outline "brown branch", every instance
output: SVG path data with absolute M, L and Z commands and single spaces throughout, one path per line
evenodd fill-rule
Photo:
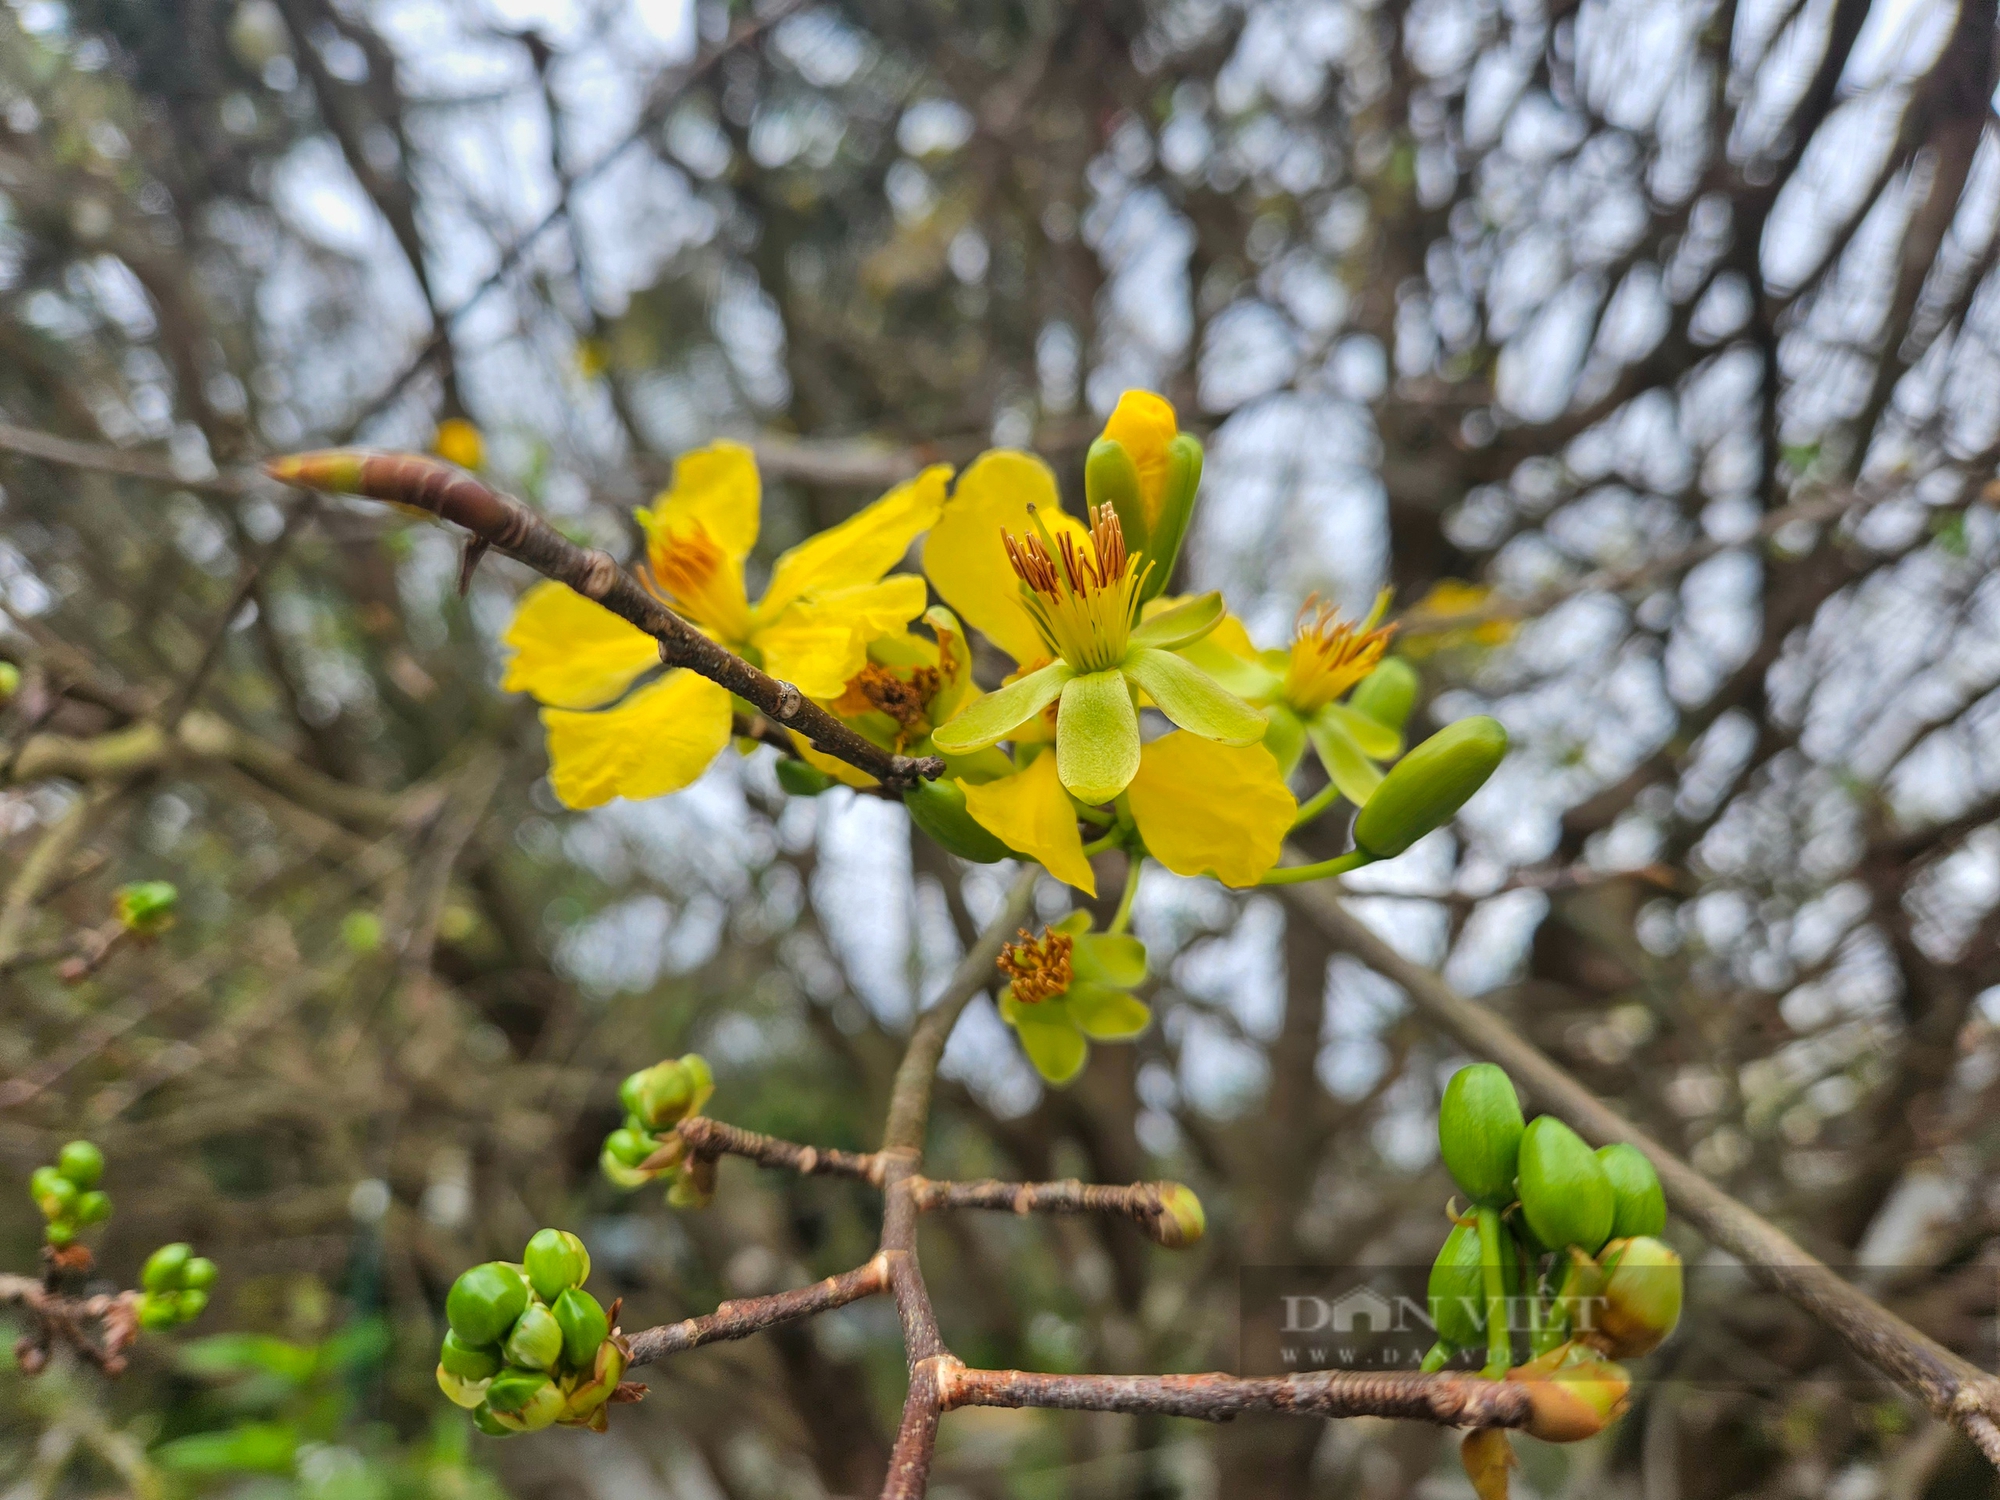
M 706 636 L 670 609 L 606 552 L 577 546 L 524 504 L 443 461 L 415 456 L 335 450 L 294 456 L 268 464 L 266 471 L 286 482 L 364 496 L 428 512 L 471 533 L 474 548 L 492 547 L 606 608 L 658 641 L 662 663 L 693 670 L 754 705 L 763 715 L 806 736 L 817 748 L 874 776 L 886 786 L 899 789 L 944 774 L 941 758 L 894 755 L 875 746 L 790 684 L 776 680 Z
M 44 1368 L 54 1345 L 60 1341 L 108 1375 L 117 1376 L 126 1366 L 124 1353 L 139 1333 L 136 1306 L 139 1294 L 135 1290 L 75 1299 L 50 1288 L 43 1279 L 0 1273 L 0 1304 L 21 1307 L 29 1316 L 31 1327 L 16 1343 L 14 1354 L 22 1373 L 33 1376 Z
M 1037 1183 L 1013 1183 L 994 1180 L 944 1181 L 912 1175 L 906 1183 L 918 1212 L 965 1208 L 990 1209 L 1022 1215 L 1033 1213 L 1062 1214 L 1099 1213 L 1130 1218 L 1151 1238 L 1167 1248 L 1182 1248 L 1198 1237 L 1198 1224 L 1192 1227 L 1173 1211 L 1174 1200 L 1194 1201 L 1191 1191 L 1179 1183 L 1161 1181 L 1121 1186 L 1083 1183 L 1075 1179 Z
M 676 1130 L 693 1155 L 712 1159 L 724 1154 L 744 1157 L 766 1167 L 794 1171 L 802 1175 L 830 1175 L 856 1179 L 880 1185 L 883 1178 L 883 1157 L 878 1153 L 854 1153 L 831 1148 L 823 1149 L 789 1142 L 697 1115 L 682 1120 Z
M 230 499 L 242 498 L 253 490 L 266 488 L 253 471 L 229 471 L 207 478 L 191 478 L 178 473 L 168 464 L 140 454 L 105 445 L 81 442 L 10 424 L 0 423 L 0 450 L 65 467 L 110 475 Z
M 1731 1197 L 1607 1105 L 1491 1010 L 1457 993 L 1436 974 L 1400 955 L 1322 887 L 1293 886 L 1285 893 L 1333 942 L 1406 990 L 1415 1008 L 1473 1053 L 1500 1064 L 1532 1095 L 1597 1143 L 1629 1141 L 1652 1160 L 1672 1206 L 1716 1245 L 1744 1262 L 1751 1275 L 1836 1332 L 1854 1353 L 1918 1397 L 1932 1413 L 1961 1427 L 2000 1468 L 2000 1432 L 1992 1421 L 2000 1411 L 2000 1382 L 1883 1307 L 1818 1260 L 1773 1224 Z
M 880 1253 L 861 1266 L 806 1287 L 761 1297 L 724 1302 L 709 1314 L 645 1330 L 629 1338 L 633 1367 L 708 1344 L 738 1339 L 879 1294 L 888 1284 L 887 1260 Z

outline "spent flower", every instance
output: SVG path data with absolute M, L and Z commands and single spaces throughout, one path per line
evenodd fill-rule
M 1054 1084 L 1065 1084 L 1077 1075 L 1087 1058 L 1089 1041 L 1122 1041 L 1141 1034 L 1151 1022 L 1151 1008 L 1129 992 L 1145 981 L 1147 969 L 1144 945 L 1129 933 L 1093 933 L 1090 913 L 1077 910 L 1035 936 L 1025 929 L 1001 953 L 997 966 L 1007 979 L 999 1000 L 1000 1014 L 1014 1030 L 1041 1077 Z

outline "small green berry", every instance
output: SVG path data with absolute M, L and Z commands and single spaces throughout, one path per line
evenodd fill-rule
M 105 1167 L 105 1158 L 100 1148 L 85 1139 L 68 1142 L 60 1151 L 57 1163 L 57 1170 L 80 1189 L 94 1189 L 102 1177 Z
M 157 1293 L 178 1290 L 183 1273 L 192 1255 L 191 1247 L 183 1242 L 174 1242 L 157 1248 L 144 1264 L 141 1275 L 142 1285 L 146 1291 Z

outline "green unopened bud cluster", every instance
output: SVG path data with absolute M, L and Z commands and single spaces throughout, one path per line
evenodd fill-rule
M 599 1166 L 606 1177 L 620 1188 L 633 1189 L 663 1177 L 668 1181 L 667 1201 L 674 1207 L 703 1207 L 713 1193 L 713 1162 L 688 1156 L 676 1128 L 681 1121 L 699 1112 L 713 1092 L 713 1074 L 706 1060 L 695 1054 L 666 1060 L 628 1076 L 620 1087 L 620 1101 L 626 1113 L 624 1123 L 604 1139 Z
M 557 1424 L 604 1430 L 606 1406 L 622 1378 L 628 1354 L 600 1303 L 582 1287 L 590 1272 L 589 1252 L 576 1234 L 545 1227 L 530 1238 L 521 1263 L 489 1262 L 465 1271 L 451 1287 L 445 1306 L 450 1327 L 442 1342 L 436 1379 L 449 1400 L 471 1411 L 481 1432 L 504 1437 Z
M 63 1146 L 55 1163 L 37 1168 L 30 1177 L 30 1195 L 46 1221 L 45 1238 L 47 1245 L 60 1249 L 72 1244 L 84 1228 L 100 1224 L 111 1215 L 111 1200 L 98 1186 L 106 1166 L 102 1150 L 89 1141 L 77 1140 Z
M 1431 1270 L 1429 1298 L 1440 1341 L 1425 1360 L 1425 1368 L 1438 1369 L 1458 1350 L 1486 1347 L 1485 1376 L 1529 1382 L 1539 1415 L 1527 1430 L 1562 1442 L 1590 1435 L 1622 1411 L 1629 1378 L 1612 1360 L 1641 1356 L 1657 1347 L 1677 1326 L 1682 1302 L 1682 1267 L 1676 1252 L 1655 1237 L 1666 1227 L 1666 1201 L 1657 1175 L 1644 1153 L 1622 1142 L 1593 1151 L 1567 1124 L 1547 1114 L 1525 1122 L 1513 1084 L 1499 1066 L 1481 1063 L 1462 1069 L 1449 1081 L 1439 1108 L 1439 1140 L 1444 1163 L 1473 1206 L 1457 1219 Z M 1515 1369 L 1507 1312 L 1525 1294 L 1531 1360 Z
M 219 1273 L 214 1261 L 194 1254 L 190 1245 L 181 1241 L 159 1247 L 147 1260 L 141 1272 L 142 1291 L 136 1310 L 140 1326 L 151 1331 L 162 1331 L 193 1320 L 204 1311 Z
M 137 936 L 150 937 L 163 932 L 173 924 L 178 908 L 179 890 L 172 882 L 156 880 L 130 883 L 119 887 L 114 894 L 113 905 L 115 917 L 127 931 Z

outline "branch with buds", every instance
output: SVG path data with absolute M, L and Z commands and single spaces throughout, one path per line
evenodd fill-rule
M 800 733 L 819 750 L 874 776 L 885 787 L 896 791 L 944 773 L 941 759 L 893 754 L 871 743 L 788 683 L 775 679 L 707 637 L 663 603 L 605 551 L 579 547 L 517 499 L 493 489 L 454 465 L 432 458 L 341 449 L 301 454 L 268 462 L 265 472 L 285 484 L 378 500 L 456 525 L 468 533 L 460 575 L 461 592 L 486 551 L 496 550 L 586 597 L 656 639 L 665 666 L 688 669 L 721 685 L 775 723 Z
M 35 1375 L 45 1368 L 55 1346 L 65 1346 L 109 1376 L 120 1375 L 126 1366 L 125 1351 L 138 1336 L 140 1291 L 129 1291 L 80 1298 L 66 1295 L 54 1284 L 62 1273 L 54 1264 L 57 1259 L 75 1262 L 80 1246 L 67 1252 L 46 1252 L 51 1262 L 51 1276 L 42 1279 L 0 1273 L 0 1305 L 19 1307 L 28 1315 L 30 1327 L 15 1343 L 14 1354 L 22 1374 Z M 87 1250 L 80 1254 L 83 1265 L 90 1263 Z

